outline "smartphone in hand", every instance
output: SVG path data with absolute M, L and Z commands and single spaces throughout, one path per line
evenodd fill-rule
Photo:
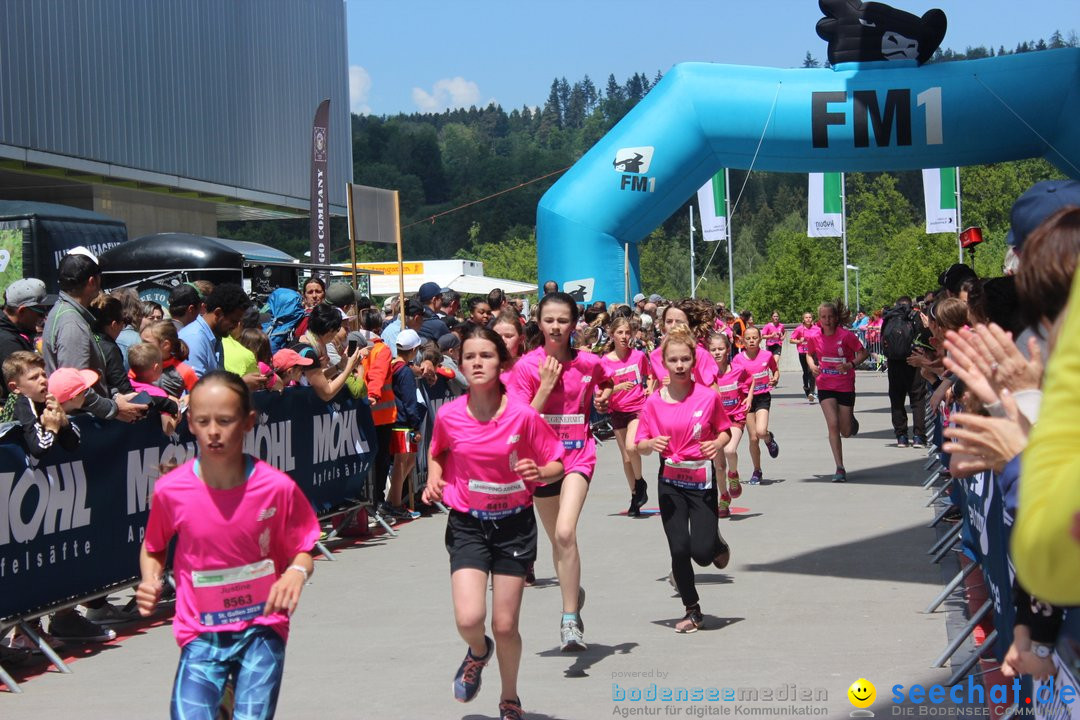
M 129 402 L 133 404 L 146 405 L 150 403 L 152 398 L 148 391 L 143 390 L 129 399 Z
M 353 339 L 348 342 L 346 354 L 347 357 L 350 357 L 355 354 L 357 350 L 358 344 L 357 340 Z

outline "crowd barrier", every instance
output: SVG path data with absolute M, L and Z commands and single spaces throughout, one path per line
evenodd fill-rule
M 55 446 L 40 461 L 30 456 L 16 436 L 20 428 L 9 426 L 0 443 L 0 629 L 101 594 L 108 589 L 135 582 L 139 576 L 139 551 L 145 530 L 154 483 L 162 470 L 196 456 L 196 445 L 183 420 L 173 436 L 164 436 L 156 419 L 129 424 L 81 416 L 72 419 L 81 434 L 80 448 L 72 453 Z M 328 403 L 320 400 L 310 388 L 291 388 L 283 393 L 255 392 L 256 425 L 245 439 L 245 450 L 292 476 L 321 518 L 358 504 L 356 498 L 364 496 L 376 441 L 368 403 L 343 394 Z
M 988 471 L 963 479 L 949 476 L 949 457 L 939 449 L 945 440 L 945 420 L 931 405 L 927 395 L 927 424 L 933 423 L 932 443 L 926 468 L 931 474 L 922 485 L 933 493 L 926 505 L 936 507 L 936 515 L 929 527 L 939 529 L 938 538 L 927 554 L 938 564 L 951 554 L 959 559 L 959 570 L 923 612 L 933 613 L 950 598 L 962 611 L 966 620 L 931 666 L 944 667 L 948 662 L 953 671 L 946 686 L 965 682 L 969 674 L 982 683 L 986 693 L 987 711 L 993 718 L 1033 717 L 1039 720 L 1080 720 L 1080 697 L 1068 702 L 1063 699 L 1061 688 L 1070 686 L 1080 693 L 1077 677 L 1080 661 L 1075 650 L 1080 646 L 1080 613 L 1065 613 L 1065 621 L 1053 657 L 1059 672 L 1049 681 L 1039 682 L 1026 675 L 1021 679 L 1020 704 L 1013 703 L 1011 690 L 1006 699 L 992 697 L 991 687 L 1013 683 L 1001 673 L 1001 664 L 1012 642 L 1016 618 L 1013 597 L 1013 573 L 1009 556 L 1009 540 L 1013 519 L 1006 506 L 1003 490 L 995 473 Z M 950 527 L 942 522 L 953 507 L 961 509 L 960 522 Z

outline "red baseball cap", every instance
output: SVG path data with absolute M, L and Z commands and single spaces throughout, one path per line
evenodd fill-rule
M 99 381 L 99 374 L 93 370 L 70 368 L 58 368 L 48 378 L 48 390 L 60 404 L 66 402 L 80 395 Z
M 313 364 L 315 360 L 303 356 L 291 349 L 284 348 L 273 354 L 273 364 L 276 371 L 284 371 L 296 366 L 309 366 Z

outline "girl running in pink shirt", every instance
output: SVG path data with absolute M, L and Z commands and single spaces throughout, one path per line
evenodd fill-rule
M 740 497 L 742 492 L 738 469 L 738 446 L 742 436 L 751 399 L 749 392 L 750 378 L 745 368 L 741 366 L 733 366 L 730 362 L 731 341 L 724 334 L 716 333 L 710 339 L 709 350 L 718 365 L 717 391 L 731 423 L 730 439 L 714 462 L 718 478 L 724 478 L 726 473 L 726 487 L 722 487 L 718 503 L 718 517 L 723 518 L 730 517 L 730 501 Z
M 847 482 L 842 451 L 842 437 L 852 437 L 858 433 L 859 425 L 854 415 L 855 393 L 855 368 L 867 358 L 867 352 L 854 334 L 843 327 L 850 319 L 849 311 L 838 301 L 834 303 L 823 303 L 818 310 L 820 329 L 811 339 L 807 355 L 807 362 L 816 379 L 819 402 L 828 427 L 830 445 L 836 466 L 833 482 Z
M 539 324 L 544 338 L 544 345 L 523 356 L 516 365 L 508 386 L 509 395 L 532 405 L 553 429 L 566 450 L 563 478 L 539 488 L 535 492 L 536 506 L 552 546 L 554 563 L 562 594 L 561 651 L 582 651 L 586 649 L 580 612 L 585 594 L 580 585 L 581 571 L 576 529 L 596 463 L 596 449 L 589 425 L 589 416 L 594 402 L 598 412 L 606 412 L 613 385 L 597 355 L 572 350 L 570 341 L 578 319 L 578 306 L 569 294 L 557 292 L 544 296 L 538 307 Z
M 782 352 L 785 329 L 784 325 L 780 321 L 780 317 L 778 311 L 774 311 L 771 316 L 771 321 L 761 328 L 761 334 L 766 350 L 771 353 L 776 357 L 780 356 Z
M 500 379 L 500 369 L 513 359 L 499 335 L 483 326 L 474 325 L 465 331 L 461 369 L 469 381 L 469 393 L 439 408 L 431 440 L 428 481 L 422 497 L 425 503 L 444 502 L 450 510 L 444 542 L 450 556 L 452 595 L 458 632 L 470 647 L 454 679 L 454 697 L 461 702 L 470 702 L 480 689 L 481 672 L 496 651 L 502 684 L 499 711 L 500 720 L 520 720 L 524 717 L 517 689 L 522 646 L 518 627 L 525 575 L 536 555 L 537 533 L 532 497 L 539 485 L 562 477 L 564 446 L 532 406 L 508 397 Z M 485 635 L 486 597 L 490 575 L 492 590 L 492 638 Z
M 624 473 L 630 487 L 631 495 L 627 516 L 636 517 L 640 515 L 640 509 L 647 500 L 647 484 L 642 476 L 641 458 L 634 448 L 633 438 L 638 424 L 637 417 L 646 400 L 646 386 L 651 374 L 649 360 L 643 352 L 632 348 L 633 340 L 639 326 L 636 319 L 619 317 L 611 322 L 609 329 L 611 339 L 608 352 L 600 358 L 606 372 L 614 384 L 609 404 L 612 425 L 622 458 Z M 632 439 L 627 443 L 628 436 Z
M 646 401 L 635 438 L 639 452 L 645 455 L 657 452 L 661 455 L 658 486 L 660 512 L 671 555 L 672 576 L 685 608 L 685 616 L 674 625 L 677 633 L 695 633 L 704 623 L 691 560 L 702 566 L 712 563 L 718 568 L 725 568 L 731 552 L 719 533 L 717 514 L 717 492 L 712 462 L 730 438 L 730 423 L 718 393 L 692 380 L 697 340 L 683 328 L 674 328 L 660 346 L 671 381 Z
M 273 718 L 279 692 L 290 620 L 314 566 L 310 552 L 320 535 L 320 528 L 310 504 L 294 481 L 287 475 L 243 452 L 244 437 L 257 420 L 247 387 L 239 377 L 223 370 L 205 374 L 190 393 L 189 424 L 199 446 L 199 456 L 157 479 L 140 559 L 142 579 L 135 594 L 140 615 L 150 616 L 159 600 L 170 539 L 177 536 L 173 567 L 177 588 L 173 631 L 182 652 L 172 694 L 171 717 L 183 720 L 215 718 L 228 679 L 235 681 L 235 718 Z
M 693 301 L 685 299 L 666 307 L 661 317 L 663 330 L 665 336 L 676 326 L 681 325 L 687 328 L 695 338 L 698 331 L 709 332 L 708 330 L 702 330 L 703 318 L 699 318 Z M 712 387 L 716 381 L 716 364 L 706 348 L 701 344 L 695 344 L 694 381 L 706 387 Z M 668 372 L 664 363 L 661 348 L 657 347 L 649 356 L 650 364 L 655 381 L 649 391 L 666 383 Z
M 814 325 L 812 312 L 805 312 L 802 317 L 802 324 L 793 330 L 790 336 L 789 343 L 796 345 L 802 372 L 803 391 L 809 402 L 813 403 L 816 399 L 815 394 L 816 388 L 814 376 L 811 372 L 807 363 L 807 352 L 811 338 L 819 329 Z
M 760 349 L 761 333 L 756 327 L 752 326 L 746 329 L 743 337 L 745 348 L 733 359 L 732 366 L 744 368 L 750 379 L 750 403 L 748 408 L 746 426 L 749 437 L 749 447 L 754 470 L 749 481 L 751 485 L 759 485 L 762 479 L 760 441 L 764 440 L 770 457 L 777 458 L 780 448 L 768 426 L 771 403 L 771 390 L 778 384 L 779 372 L 776 359 L 770 352 Z

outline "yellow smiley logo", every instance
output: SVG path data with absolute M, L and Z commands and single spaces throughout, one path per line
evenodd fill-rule
M 864 678 L 860 678 L 851 685 L 848 690 L 848 697 L 851 704 L 857 708 L 867 708 L 874 702 L 876 695 L 876 688 L 872 683 Z

